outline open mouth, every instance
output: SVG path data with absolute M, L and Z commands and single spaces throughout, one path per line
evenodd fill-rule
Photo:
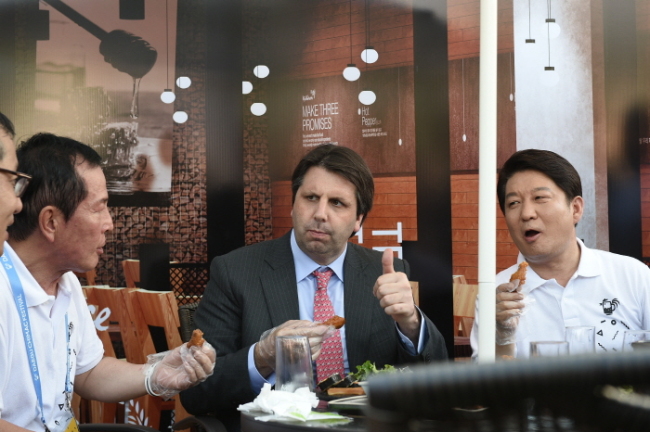
M 534 240 L 540 233 L 539 231 L 533 230 L 526 230 L 524 234 L 525 238 L 530 241 Z

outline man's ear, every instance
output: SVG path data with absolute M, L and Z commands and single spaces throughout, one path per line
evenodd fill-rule
M 63 221 L 63 215 L 59 209 L 49 204 L 40 211 L 38 221 L 38 228 L 42 235 L 50 242 L 54 241 L 57 231 L 60 228 Z
M 581 219 L 583 215 L 584 209 L 584 200 L 581 196 L 577 196 L 572 199 L 570 206 L 573 214 L 573 219 L 574 225 L 578 223 Z

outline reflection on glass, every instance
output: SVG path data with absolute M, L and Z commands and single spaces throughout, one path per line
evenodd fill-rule
M 535 341 L 530 343 L 530 357 L 541 357 L 554 356 L 567 355 L 569 351 L 568 348 L 568 343 L 565 341 Z
M 133 188 L 132 177 L 135 171 L 135 160 L 132 150 L 138 143 L 137 132 L 138 122 L 122 122 L 120 123 L 110 123 L 101 131 L 96 149 L 102 157 L 102 165 L 107 183 L 107 188 L 110 194 L 121 195 L 128 195 L 133 194 Z

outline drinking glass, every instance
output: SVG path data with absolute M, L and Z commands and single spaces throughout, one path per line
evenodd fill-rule
M 570 326 L 565 328 L 565 339 L 569 345 L 569 354 L 586 354 L 595 352 L 595 326 Z
M 626 330 L 624 334 L 623 347 L 623 351 L 631 351 L 650 348 L 650 330 Z
M 554 356 L 567 355 L 569 346 L 568 342 L 564 341 L 535 341 L 530 343 L 530 357 L 543 357 Z
M 276 382 L 275 389 L 292 392 L 301 387 L 308 387 L 310 391 L 313 391 L 313 373 L 311 357 L 311 352 L 307 336 L 280 336 L 276 338 Z

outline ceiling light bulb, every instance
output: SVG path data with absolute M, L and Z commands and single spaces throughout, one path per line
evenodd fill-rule
M 259 65 L 255 67 L 253 71 L 254 75 L 259 78 L 265 78 L 270 74 L 270 70 L 267 66 L 263 65 Z
M 178 78 L 177 77 L 176 84 L 179 88 L 184 89 L 189 88 L 191 85 L 191 79 L 186 76 L 182 76 Z
M 369 46 L 361 52 L 361 59 L 366 63 L 375 63 L 378 59 L 378 53 L 373 47 Z
M 173 103 L 175 101 L 176 97 L 174 93 L 173 93 L 171 89 L 165 89 L 161 94 L 160 99 L 161 97 L 161 101 L 167 104 Z
M 253 85 L 252 84 L 250 81 L 242 81 L 242 94 L 247 94 L 251 93 L 253 89 Z
M 252 114 L 256 115 L 257 116 L 261 116 L 265 114 L 267 110 L 266 104 L 258 102 L 257 103 L 253 103 L 250 108 Z
M 370 90 L 362 90 L 364 91 L 360 92 L 358 98 L 360 103 L 361 103 L 365 105 L 369 105 L 373 104 L 376 100 L 376 96 L 374 92 Z
M 173 120 L 177 123 L 181 124 L 186 122 L 188 119 L 188 115 L 186 112 L 182 111 L 176 111 L 173 115 Z
M 347 80 L 351 82 L 356 80 L 359 79 L 361 73 L 359 69 L 353 64 L 348 64 L 346 68 L 343 71 L 343 77 Z

